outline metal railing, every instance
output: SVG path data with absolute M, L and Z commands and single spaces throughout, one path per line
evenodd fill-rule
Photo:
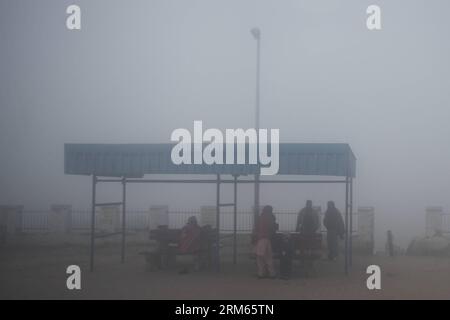
M 45 232 L 49 230 L 49 210 L 24 210 L 22 218 L 22 230 L 26 232 Z M 126 225 L 128 230 L 147 230 L 149 225 L 149 210 L 126 210 Z M 181 228 L 190 216 L 196 216 L 199 222 L 201 214 L 200 210 L 171 209 L 168 214 L 169 228 Z M 88 209 L 84 210 L 71 210 L 70 230 L 75 232 L 78 231 L 87 231 L 90 227 L 90 217 L 91 211 Z M 279 210 L 275 214 L 280 231 L 286 232 L 295 231 L 298 212 L 294 210 Z M 237 231 L 241 233 L 246 233 L 251 232 L 253 225 L 253 211 L 239 211 L 237 214 Z M 233 232 L 234 216 L 232 211 L 226 211 L 221 211 L 220 222 L 222 232 Z M 323 214 L 320 214 L 320 231 L 324 230 L 323 223 Z M 353 222 L 353 228 L 355 231 L 357 220 L 357 215 L 354 215 Z

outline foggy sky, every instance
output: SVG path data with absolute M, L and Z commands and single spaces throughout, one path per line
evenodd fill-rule
M 407 1 L 227 0 L 61 1 L 1 0 L 0 6 L 0 204 L 23 204 L 28 208 L 48 208 L 51 203 L 71 204 L 78 208 L 87 208 L 90 202 L 90 180 L 86 177 L 63 175 L 63 143 L 167 143 L 173 130 L 180 127 L 192 130 L 194 120 L 202 120 L 206 128 L 249 128 L 254 126 L 255 74 L 255 42 L 249 31 L 254 26 L 261 27 L 261 128 L 279 128 L 281 142 L 344 142 L 350 144 L 357 158 L 357 177 L 355 181 L 355 206 L 375 206 L 378 243 L 389 227 L 402 239 L 424 232 L 425 206 L 440 205 L 449 211 L 450 170 L 449 121 L 450 45 L 448 39 L 450 2 L 446 1 Z M 132 208 L 145 208 L 153 204 L 166 203 L 175 208 L 194 208 L 215 202 L 214 191 L 207 187 L 190 188 L 170 185 L 148 186 L 130 186 L 128 205 Z M 343 190 L 334 186 L 289 186 L 262 187 L 261 203 L 272 203 L 275 208 L 299 209 L 309 197 L 323 208 L 329 199 L 335 199 L 342 209 Z M 371 32 L 365 27 L 366 7 L 375 3 L 382 8 L 382 31 Z M 82 11 L 82 31 L 70 31 L 65 28 L 66 7 L 71 4 L 79 4 Z M 248 209 L 252 202 L 252 187 L 242 186 L 239 209 Z M 104 198 L 118 200 L 120 189 L 99 187 Z

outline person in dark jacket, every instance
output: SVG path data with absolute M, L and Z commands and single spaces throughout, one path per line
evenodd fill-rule
M 312 206 L 312 201 L 307 199 L 306 205 L 299 213 L 297 218 L 296 231 L 306 235 L 310 235 L 315 234 L 319 227 L 319 218 L 318 214 Z
M 327 209 L 325 215 L 323 223 L 327 230 L 327 244 L 329 253 L 328 254 L 328 260 L 334 260 L 338 257 L 339 245 L 339 238 L 343 240 L 345 233 L 345 227 L 342 216 L 338 209 L 335 206 L 334 201 L 329 201 L 327 205 Z

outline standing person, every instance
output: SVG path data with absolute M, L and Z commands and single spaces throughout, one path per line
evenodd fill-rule
M 257 275 L 259 279 L 267 277 L 272 278 L 276 278 L 273 260 L 273 254 L 271 241 L 277 229 L 276 219 L 274 215 L 272 206 L 265 206 L 257 219 L 253 236 L 255 248 L 257 267 Z
M 306 206 L 302 209 L 301 209 L 299 213 L 297 218 L 296 231 L 304 234 L 309 235 L 315 234 L 319 227 L 319 217 L 317 213 L 312 206 L 312 201 L 307 199 Z
M 328 260 L 335 260 L 338 255 L 339 238 L 343 239 L 345 232 L 345 227 L 342 216 L 338 209 L 335 206 L 334 201 L 328 201 L 327 208 L 324 219 L 323 223 L 327 230 L 327 244 L 329 253 L 328 254 Z

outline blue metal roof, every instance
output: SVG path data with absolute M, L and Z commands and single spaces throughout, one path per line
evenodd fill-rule
M 246 164 L 226 164 L 222 165 L 192 164 L 186 164 L 176 165 L 171 162 L 171 151 L 174 144 L 64 144 L 64 170 L 65 174 L 106 176 L 115 177 L 141 177 L 145 174 L 237 174 L 241 175 L 257 173 L 259 169 L 258 165 Z M 335 144 L 325 143 L 279 143 L 279 168 L 278 175 L 310 175 L 333 176 L 347 176 L 347 169 L 349 177 L 355 177 L 356 165 L 356 159 L 349 145 L 339 143 Z

